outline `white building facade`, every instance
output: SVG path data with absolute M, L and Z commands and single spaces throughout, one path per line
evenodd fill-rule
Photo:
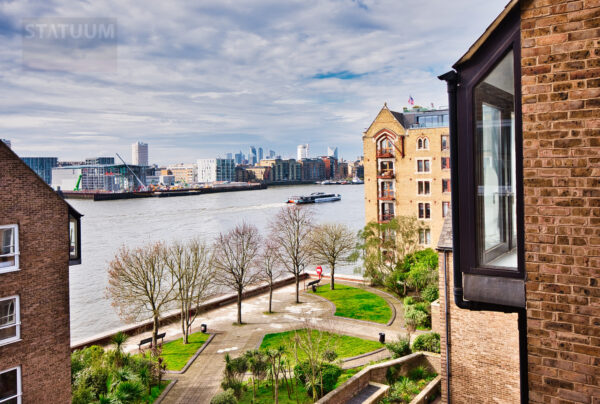
M 233 159 L 211 158 L 213 159 L 198 159 L 197 162 L 198 171 L 197 180 L 202 183 L 208 182 L 227 181 L 231 182 L 234 181 L 235 175 L 235 163 Z
M 148 166 L 148 143 L 137 142 L 132 144 L 132 165 Z
M 297 160 L 300 161 L 300 160 L 308 158 L 309 154 L 309 144 L 302 144 L 297 146 Z

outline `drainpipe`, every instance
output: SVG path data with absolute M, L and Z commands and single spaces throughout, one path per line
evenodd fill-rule
M 450 367 L 450 346 L 449 315 L 448 302 L 447 273 L 447 266 L 448 252 L 444 250 L 444 258 L 443 262 L 444 270 L 444 297 L 445 319 L 445 332 L 446 336 L 445 341 L 446 363 L 446 374 L 447 396 L 447 403 L 451 404 Z

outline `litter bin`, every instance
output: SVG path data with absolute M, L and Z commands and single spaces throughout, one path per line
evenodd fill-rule
M 311 285 L 312 286 L 312 290 L 315 294 L 317 291 L 317 289 L 315 284 Z
M 207 325 L 205 324 L 201 324 L 201 331 L 202 333 L 206 333 L 207 329 Z
M 379 342 L 381 343 L 385 343 L 385 333 L 379 333 Z

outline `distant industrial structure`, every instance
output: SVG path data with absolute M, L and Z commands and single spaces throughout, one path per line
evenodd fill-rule
M 119 164 L 107 164 L 103 165 L 87 165 L 56 167 L 52 169 L 52 180 L 51 184 L 54 189 L 84 191 L 103 191 L 112 192 L 133 191 L 145 186 L 146 178 L 146 171 L 145 166 Z
M 52 182 L 52 169 L 58 165 L 58 157 L 23 157 L 22 160 L 45 181 L 49 186 Z
M 86 158 L 85 163 L 85 165 L 98 165 L 115 164 L 115 160 L 114 157 L 94 157 L 90 158 Z
M 147 166 L 149 165 L 148 152 L 148 143 L 137 142 L 132 144 L 132 165 Z

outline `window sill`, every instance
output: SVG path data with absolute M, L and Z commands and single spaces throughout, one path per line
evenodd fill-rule
M 8 345 L 22 341 L 22 338 L 18 337 L 20 338 L 9 339 L 5 340 L 0 340 L 0 347 L 6 345 Z
M 21 269 L 18 267 L 0 267 L 0 274 L 12 272 L 18 271 Z

